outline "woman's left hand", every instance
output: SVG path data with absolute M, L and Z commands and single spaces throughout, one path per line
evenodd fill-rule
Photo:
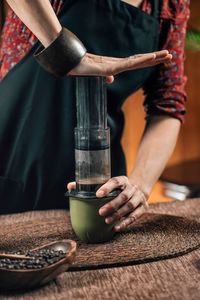
M 112 224 L 118 220 L 120 222 L 114 226 L 115 231 L 120 231 L 125 229 L 129 225 L 135 222 L 135 220 L 139 218 L 142 214 L 146 212 L 148 208 L 148 204 L 147 202 L 148 196 L 144 194 L 140 188 L 136 185 L 132 184 L 126 176 L 117 176 L 119 177 L 114 177 L 110 179 L 103 185 L 97 190 L 96 195 L 99 198 L 105 197 L 108 194 L 115 189 L 122 189 L 121 193 L 115 198 L 100 208 L 99 213 L 101 216 L 105 216 L 105 222 L 108 224 Z M 69 191 L 76 186 L 76 182 L 70 182 L 67 187 Z
M 129 225 L 135 222 L 135 220 L 139 218 L 142 214 L 146 212 L 148 208 L 147 197 L 137 185 L 132 184 L 126 176 L 119 176 L 112 178 L 106 183 L 100 187 L 96 193 L 96 196 L 99 198 L 103 197 L 110 193 L 112 190 L 120 188 L 122 191 L 118 196 L 102 207 L 100 208 L 99 213 L 102 216 L 107 216 L 105 220 L 106 224 L 112 224 L 118 220 L 120 221 L 114 227 L 115 231 L 120 231 L 125 229 Z

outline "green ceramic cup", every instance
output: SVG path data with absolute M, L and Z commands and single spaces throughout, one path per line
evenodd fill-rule
M 105 223 L 105 217 L 99 216 L 99 209 L 105 204 L 115 198 L 114 197 L 96 198 L 88 199 L 73 197 L 69 197 L 70 203 L 70 212 L 72 227 L 74 231 L 79 238 L 81 240 L 86 243 L 97 243 L 109 241 L 114 235 L 114 228 L 113 228 L 116 223 L 109 225 Z

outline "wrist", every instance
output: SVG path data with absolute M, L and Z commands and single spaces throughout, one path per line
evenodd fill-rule
M 71 32 L 65 28 L 63 28 L 59 34 L 47 48 L 41 45 L 34 54 L 36 61 L 47 71 L 56 77 L 60 77 L 65 75 L 70 72 L 73 68 L 77 66 L 85 55 L 86 54 L 86 50 L 84 46 L 80 40 Z
M 59 24 L 50 32 L 48 32 L 48 35 L 43 36 L 45 37 L 40 38 L 40 40 L 44 47 L 45 48 L 49 47 L 50 45 L 51 44 L 57 39 L 60 34 L 62 30 L 62 26 Z
M 153 184 L 148 184 L 145 180 L 140 177 L 136 176 L 133 174 L 131 174 L 129 178 L 129 180 L 132 185 L 136 185 L 144 195 L 146 199 L 147 201 L 149 197 L 153 188 Z

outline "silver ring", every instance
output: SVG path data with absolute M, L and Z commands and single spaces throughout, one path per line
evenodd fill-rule
M 135 55 L 131 55 L 133 56 L 129 56 L 128 59 L 130 60 L 135 59 Z

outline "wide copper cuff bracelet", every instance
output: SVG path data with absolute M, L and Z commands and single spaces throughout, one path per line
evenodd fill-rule
M 46 48 L 42 45 L 38 48 L 34 54 L 36 61 L 47 71 L 57 77 L 60 77 L 65 75 L 75 67 L 77 66 L 86 53 L 86 49 L 80 40 L 70 31 L 63 27 L 62 30 L 58 37 Z

